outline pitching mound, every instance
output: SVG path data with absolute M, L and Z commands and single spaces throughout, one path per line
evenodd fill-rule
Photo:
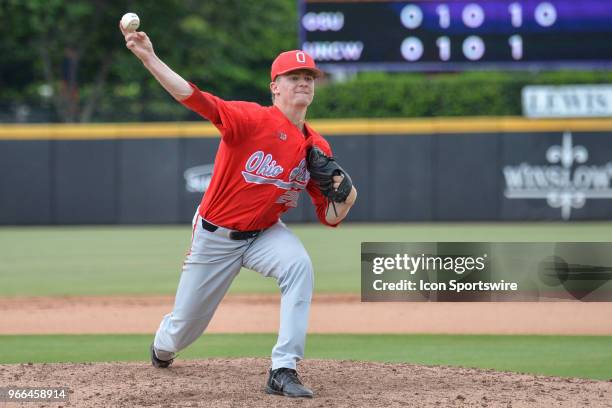
M 68 386 L 72 391 L 69 404 L 28 403 L 27 406 L 126 407 L 259 407 L 281 406 L 314 407 L 472 407 L 612 407 L 612 382 L 584 380 L 504 373 L 488 370 L 346 361 L 307 360 L 300 367 L 301 378 L 316 393 L 313 400 L 292 399 L 264 394 L 263 390 L 269 363 L 267 359 L 204 360 L 178 361 L 169 369 L 156 369 L 144 363 L 56 364 L 42 364 L 0 365 L 0 384 L 19 386 Z

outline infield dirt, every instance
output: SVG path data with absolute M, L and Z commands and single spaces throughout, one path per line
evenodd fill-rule
M 612 335 L 612 303 L 580 302 L 508 302 L 486 303 L 481 302 L 453 303 L 361 303 L 358 295 L 324 294 L 313 297 L 308 333 L 408 333 L 457 334 L 548 334 L 571 335 Z M 89 297 L 28 297 L 0 298 L 0 334 L 153 334 L 164 315 L 172 310 L 173 300 L 172 296 L 93 296 Z M 279 295 L 229 295 L 222 302 L 206 333 L 275 333 L 279 324 Z
M 313 400 L 294 400 L 265 394 L 263 390 L 270 359 L 233 359 L 179 360 L 169 370 L 156 369 L 145 363 L 47 364 L 0 365 L 0 386 L 61 386 L 71 388 L 70 403 L 26 403 L 18 406 L 47 407 L 245 407 L 294 406 L 299 407 L 541 407 L 612 407 L 612 382 L 530 375 L 464 368 L 348 361 L 305 360 L 300 367 L 301 379 L 316 392 Z M 318 295 L 314 298 L 309 332 L 395 333 L 402 332 L 472 333 L 609 334 L 612 327 L 612 303 L 452 303 L 422 303 L 362 304 L 357 296 L 337 295 Z M 62 333 L 153 333 L 162 316 L 171 310 L 173 298 L 169 297 L 57 297 L 53 298 L 0 298 L 0 334 Z M 274 332 L 278 325 L 278 296 L 227 296 L 213 320 L 209 332 Z M 17 404 L 0 402 L 0 406 L 13 407 Z
M 26 403 L 30 407 L 47 407 L 72 406 L 85 408 L 106 406 L 119 407 L 267 407 L 281 406 L 296 407 L 502 407 L 612 407 L 612 382 L 550 377 L 451 367 L 434 367 L 405 364 L 391 364 L 368 362 L 308 360 L 300 366 L 302 380 L 316 392 L 314 400 L 292 399 L 264 394 L 264 387 L 269 363 L 268 359 L 211 359 L 205 360 L 178 361 L 168 369 L 156 369 L 144 363 L 0 365 L 0 384 L 26 384 L 31 387 L 40 386 L 70 387 L 70 403 Z M 13 407 L 17 404 L 5 403 L 5 407 Z

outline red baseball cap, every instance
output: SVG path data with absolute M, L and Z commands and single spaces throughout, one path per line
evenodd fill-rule
M 279 54 L 273 62 L 271 69 L 271 80 L 274 81 L 277 76 L 285 74 L 291 71 L 304 69 L 312 72 L 315 77 L 323 76 L 323 73 L 316 66 L 314 59 L 307 53 L 301 50 L 291 50 Z

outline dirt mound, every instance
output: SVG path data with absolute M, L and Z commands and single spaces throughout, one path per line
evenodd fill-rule
M 28 403 L 27 406 L 126 407 L 257 407 L 284 406 L 311 407 L 531 407 L 612 407 L 612 382 L 538 376 L 451 367 L 434 367 L 405 364 L 389 364 L 369 362 L 312 360 L 304 361 L 300 368 L 301 379 L 316 392 L 313 400 L 295 400 L 264 394 L 263 389 L 269 363 L 269 359 L 211 359 L 207 360 L 179 360 L 170 369 L 156 369 L 145 363 L 133 363 L 0 365 L 0 384 L 7 386 L 62 386 L 71 388 L 70 403 Z

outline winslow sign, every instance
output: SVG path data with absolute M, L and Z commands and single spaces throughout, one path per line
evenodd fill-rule
M 564 220 L 570 219 L 572 209 L 578 209 L 583 207 L 588 199 L 612 199 L 611 181 L 612 177 L 612 161 L 601 165 L 593 165 L 588 163 L 589 153 L 585 146 L 573 145 L 571 132 L 564 132 L 561 145 L 554 145 L 549 147 L 546 152 L 547 165 L 535 165 L 523 163 L 517 166 L 505 166 L 503 170 L 506 186 L 504 194 L 507 199 L 545 199 L 550 207 L 561 209 L 561 215 Z

